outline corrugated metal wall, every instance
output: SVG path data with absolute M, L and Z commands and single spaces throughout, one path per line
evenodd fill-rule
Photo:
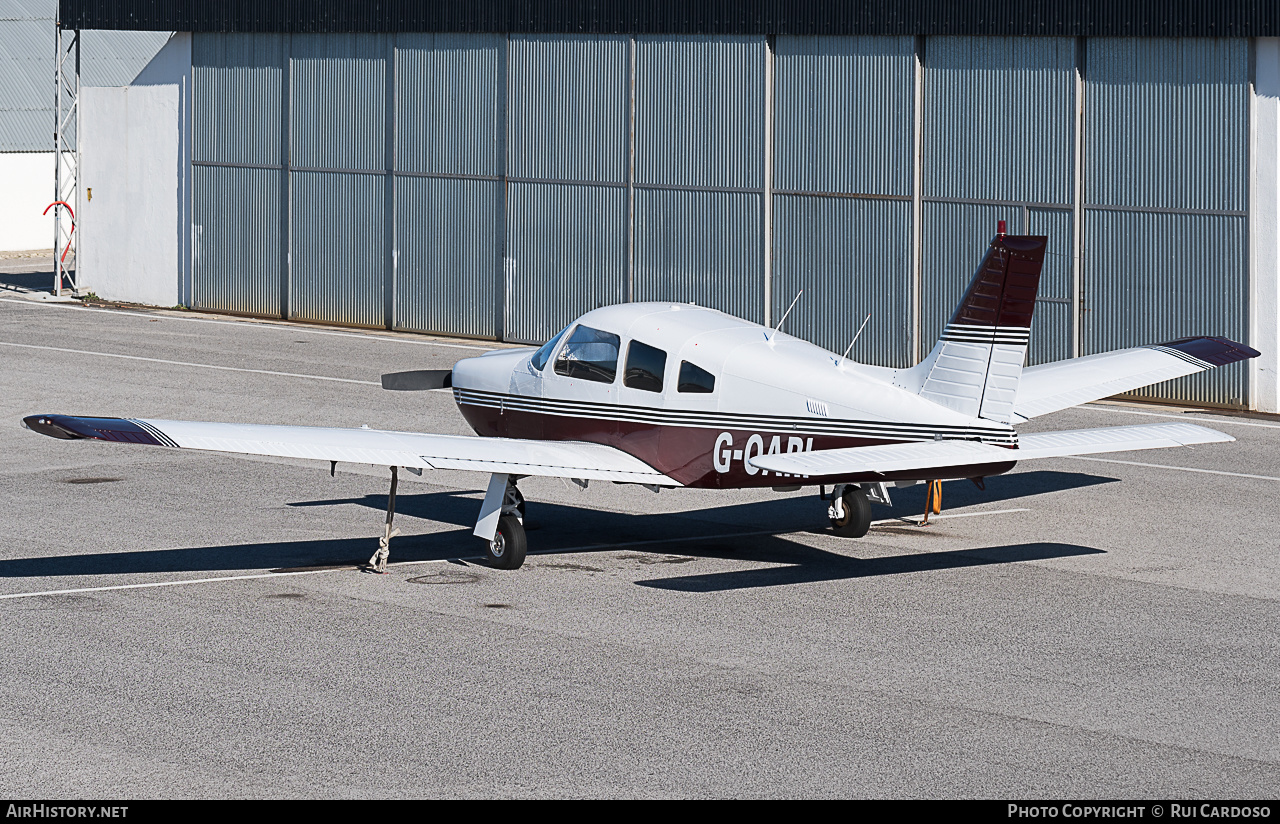
M 499 336 L 498 289 L 494 273 L 501 262 L 503 198 L 502 107 L 505 78 L 505 39 L 499 35 L 418 34 L 397 36 L 395 63 L 395 216 L 394 303 L 395 329 L 488 337 Z
M 584 310 L 624 300 L 686 300 L 755 320 L 778 320 L 799 290 L 805 290 L 785 329 L 841 353 L 868 314 L 872 315 L 851 356 L 865 362 L 903 366 L 934 343 L 1001 218 L 1010 230 L 1050 236 L 1029 359 L 1032 364 L 1194 333 L 1247 338 L 1248 41 L 1221 39 L 1174 40 L 966 37 L 637 36 L 456 34 L 342 35 L 209 35 L 193 40 L 193 274 L 197 308 L 531 342 L 542 342 Z M 1246 370 L 1238 366 L 1148 390 L 1150 396 L 1239 405 L 1247 403 Z
M 633 272 L 635 299 L 691 301 L 759 322 L 764 320 L 764 179 L 766 39 L 762 37 L 644 37 L 636 39 L 635 256 Z
M 380 175 L 309 172 L 291 172 L 291 209 L 292 217 L 289 316 L 296 319 L 381 327 L 386 323 L 386 297 L 388 284 L 384 236 L 386 178 Z
M 1224 335 L 1243 342 L 1248 336 L 1247 272 L 1247 231 L 1249 48 L 1247 40 L 1157 40 L 1119 39 L 1090 43 L 1086 90 L 1086 114 L 1083 350 L 1085 354 L 1198 334 Z M 1141 396 L 1236 405 L 1248 404 L 1245 362 L 1139 390 Z
M 925 45 L 922 281 L 921 332 L 925 351 L 935 343 L 979 263 L 999 219 L 1007 219 L 1010 233 L 1047 232 L 1050 239 L 1029 354 L 1030 364 L 1070 357 L 1072 345 L 1071 272 L 1076 116 L 1076 40 L 1068 38 L 929 37 Z
M 280 316 L 282 312 L 284 248 L 282 213 L 285 148 L 283 130 L 284 83 L 287 39 L 284 35 L 250 34 L 193 38 L 192 49 L 192 201 L 192 307 L 257 315 Z
M 913 325 L 913 195 L 916 63 L 914 38 L 779 37 L 776 44 L 773 136 L 772 301 L 775 323 L 803 288 L 804 292 L 786 322 L 785 330 L 842 353 L 867 321 L 849 356 L 862 362 L 901 367 L 911 365 L 911 335 L 903 333 Z
M 507 151 L 508 200 L 504 281 L 504 338 L 515 341 L 542 343 L 584 311 L 625 300 L 630 130 L 630 38 L 550 35 L 510 37 L 510 52 Z
M 280 170 L 196 165 L 193 169 L 192 250 L 193 308 L 232 312 L 249 315 L 279 317 L 281 313 L 282 285 L 281 280 L 281 174 Z

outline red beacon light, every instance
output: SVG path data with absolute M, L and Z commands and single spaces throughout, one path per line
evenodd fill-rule
M 1005 237 L 1007 232 L 1007 222 L 1004 220 L 998 220 L 997 234 L 1001 238 Z

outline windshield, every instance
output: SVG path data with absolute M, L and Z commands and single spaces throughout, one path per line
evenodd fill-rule
M 612 384 L 616 375 L 620 341 L 619 335 L 579 325 L 561 350 L 555 362 L 555 373 L 567 377 Z
M 556 346 L 570 327 L 567 326 L 534 352 L 530 362 L 534 369 L 540 371 L 544 368 Z

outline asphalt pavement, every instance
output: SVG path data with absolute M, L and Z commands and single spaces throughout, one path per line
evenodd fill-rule
M 471 533 L 486 478 L 466 473 L 402 474 L 389 575 L 359 573 L 383 529 L 387 469 L 261 459 L 42 437 L 20 427 L 23 415 L 46 413 L 380 428 L 469 435 L 449 392 L 387 393 L 377 385 L 382 372 L 445 367 L 497 344 L 163 311 L 102 309 L 39 301 L 0 292 L 0 619 L 0 760 L 0 795 L 20 797 L 1059 797 L 1190 798 L 1273 797 L 1280 782 L 1280 518 L 1280 420 L 1152 406 L 1095 403 L 1033 421 L 1027 431 L 1193 420 L 1235 436 L 1234 444 L 1030 462 L 978 489 L 967 481 L 944 484 L 944 515 L 922 528 L 923 487 L 899 490 L 864 540 L 835 538 L 814 492 L 650 490 L 527 478 L 529 560 L 513 573 L 484 567 Z

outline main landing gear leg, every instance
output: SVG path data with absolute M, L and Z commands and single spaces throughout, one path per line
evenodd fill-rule
M 487 542 L 485 557 L 490 566 L 503 569 L 517 569 L 524 563 L 527 546 L 523 521 L 524 499 L 509 474 L 497 473 L 491 475 L 474 534 Z
M 379 548 L 369 560 L 366 571 L 378 574 L 386 574 L 386 567 L 389 554 L 390 540 L 401 533 L 398 529 L 393 529 L 393 523 L 398 482 L 398 467 L 391 466 L 391 480 L 384 534 L 379 540 Z

